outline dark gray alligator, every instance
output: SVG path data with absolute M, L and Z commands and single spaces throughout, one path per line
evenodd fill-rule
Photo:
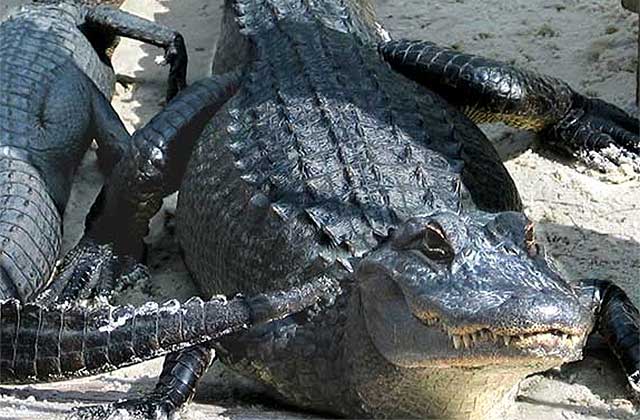
M 276 398 L 306 409 L 347 416 L 482 418 L 498 407 L 524 376 L 579 359 L 588 334 L 602 333 L 636 391 L 640 380 L 639 313 L 620 289 L 606 281 L 590 280 L 574 285 L 567 282 L 536 242 L 532 224 L 523 213 L 519 194 L 497 154 L 473 120 L 498 119 L 545 132 L 545 138 L 577 155 L 639 157 L 638 122 L 610 104 L 580 95 L 563 82 L 492 61 L 440 48 L 431 44 L 387 40 L 368 1 L 226 0 L 222 34 L 215 60 L 214 73 L 243 71 L 237 93 L 230 92 L 239 76 L 223 76 L 216 102 L 225 96 L 230 98 L 219 112 L 194 113 L 193 124 L 182 125 L 181 111 L 169 109 L 154 119 L 113 171 L 97 216 L 91 221 L 88 237 L 115 245 L 116 252 L 139 255 L 149 216 L 158 209 L 162 196 L 180 188 L 177 231 L 187 265 L 204 294 L 258 293 L 319 282 L 334 286 L 313 308 L 243 334 L 196 346 L 168 357 L 155 390 L 143 398 L 82 411 L 90 417 L 108 416 L 116 409 L 144 416 L 169 415 L 192 396 L 198 381 L 215 354 L 234 369 L 265 384 Z M 207 100 L 197 93 L 186 104 L 195 109 Z M 618 155 L 604 152 L 613 147 Z
M 163 306 L 150 304 L 139 307 L 112 307 L 106 304 L 83 307 L 73 303 L 82 298 L 107 298 L 117 282 L 134 281 L 147 273 L 128 260 L 114 256 L 108 246 L 95 247 L 84 240 L 56 267 L 61 239 L 61 216 L 67 203 L 73 175 L 92 138 L 96 137 L 99 143 L 98 158 L 102 168 L 108 172 L 128 149 L 132 140 L 109 102 L 115 78 L 108 58 L 120 35 L 136 38 L 165 48 L 165 57 L 170 64 L 168 98 L 173 97 L 185 84 L 187 58 L 182 37 L 174 31 L 106 6 L 74 1 L 39 1 L 25 8 L 0 26 L 0 383 L 63 379 L 78 373 L 89 374 L 147 359 L 290 313 L 314 303 L 321 288 L 305 286 L 274 294 L 229 300 L 218 298 L 208 302 L 193 300 L 182 306 L 175 301 Z M 199 99 L 211 107 L 216 98 L 210 98 L 201 88 Z M 219 85 L 214 82 L 207 90 L 217 96 Z M 191 96 L 183 95 L 168 110 L 173 109 Z M 95 264 L 95 255 L 102 257 L 101 264 Z M 191 119 L 189 112 L 184 112 L 185 119 Z M 109 2 L 119 6 L 121 0 Z
M 184 42 L 178 33 L 156 24 L 104 5 L 87 5 L 79 1 L 41 0 L 27 6 L 0 25 L 0 209 L 0 299 L 16 298 L 25 303 L 35 298 L 53 274 L 61 243 L 61 217 L 67 203 L 74 173 L 94 136 L 99 144 L 98 155 L 100 166 L 107 172 L 119 159 L 129 142 L 129 135 L 108 100 L 112 94 L 115 78 L 109 58 L 116 36 L 123 35 L 164 47 L 166 60 L 171 64 L 168 95 L 172 96 L 184 86 L 187 62 Z

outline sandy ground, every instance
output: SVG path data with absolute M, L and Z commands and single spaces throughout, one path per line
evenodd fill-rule
M 523 0 L 447 0 L 427 2 L 420 0 L 377 0 L 379 18 L 394 36 L 425 39 L 499 59 L 563 78 L 578 89 L 631 110 L 636 60 L 637 18 L 620 8 L 618 0 L 542 0 L 534 2 Z M 640 306 L 640 177 L 623 169 L 602 175 L 539 151 L 526 151 L 535 140 L 532 135 L 499 126 L 483 127 L 502 153 L 523 197 L 528 215 L 540 222 L 538 233 L 571 278 L 596 277 L 617 281 Z M 533 376 L 523 382 L 516 401 L 504 419 L 640 419 L 640 406 L 633 405 L 619 369 L 603 346 L 595 342 L 588 350 L 584 360 L 555 371 Z M 161 359 L 110 374 L 88 379 L 26 387 L 4 387 L 0 389 L 0 419 L 63 417 L 73 406 L 117 400 L 151 388 L 161 365 Z M 221 0 L 128 0 L 125 9 L 177 28 L 186 36 L 190 57 L 190 81 L 208 75 L 219 26 Z M 118 48 L 114 63 L 118 73 L 132 77 L 133 83 L 126 87 L 119 86 L 114 105 L 131 131 L 140 126 L 162 107 L 166 69 L 155 66 L 154 59 L 162 52 L 127 40 Z M 284 411 L 259 395 L 259 391 L 217 365 L 200 388 L 196 401 L 181 415 L 183 419 L 228 418 L 303 418 L 304 414 Z M 194 293 L 171 237 L 164 228 L 175 205 L 175 197 L 167 200 L 163 213 L 153 221 L 151 261 L 155 282 L 122 297 L 123 301 L 165 300 L 169 297 L 185 298 Z M 66 245 L 71 246 L 80 234 L 84 215 L 102 180 L 96 172 L 94 156 L 90 152 L 80 173 L 65 217 Z M 0 0 L 1 18 L 25 0 Z

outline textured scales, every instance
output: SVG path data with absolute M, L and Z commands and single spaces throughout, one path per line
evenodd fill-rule
M 448 234 L 477 239 L 479 250 L 498 252 L 508 243 L 516 244 L 491 260 L 476 261 L 477 249 L 461 243 L 460 269 L 451 280 L 476 290 L 463 273 L 488 283 L 491 275 L 527 292 L 513 294 L 512 317 L 502 318 L 514 335 L 530 322 L 535 328 L 550 328 L 554 321 L 533 313 L 543 306 L 528 306 L 545 287 L 578 329 L 570 347 L 577 350 L 592 322 L 585 308 L 578 308 L 576 292 L 549 266 L 522 256 L 526 218 L 519 214 L 498 233 L 486 235 L 489 225 L 475 226 L 472 219 L 485 217 L 476 209 L 497 212 L 522 209 L 517 190 L 492 146 L 464 111 L 474 118 L 509 115 L 513 123 L 537 129 L 562 117 L 568 105 L 564 96 L 546 103 L 509 103 L 508 97 L 473 108 L 455 108 L 438 95 L 395 74 L 382 60 L 376 46 L 385 36 L 373 19 L 368 2 L 270 0 L 264 2 L 228 1 L 213 71 L 245 70 L 245 79 L 238 92 L 205 129 L 194 150 L 181 189 L 178 206 L 178 233 L 187 265 L 204 293 L 253 293 L 285 287 L 319 277 L 337 283 L 339 292 L 318 308 L 254 330 L 236 339 L 223 339 L 217 347 L 224 361 L 235 369 L 266 384 L 276 397 L 305 408 L 351 416 L 396 417 L 481 417 L 497 409 L 518 381 L 532 372 L 545 370 L 559 363 L 551 357 L 520 363 L 489 363 L 479 370 L 423 364 L 406 366 L 402 355 L 397 364 L 381 353 L 376 331 L 376 301 L 388 302 L 388 319 L 405 316 L 393 310 L 408 303 L 391 300 L 397 289 L 387 288 L 369 297 L 363 296 L 363 280 L 351 274 L 368 254 L 396 255 L 378 250 L 410 219 L 442 213 L 449 214 Z M 397 319 L 406 334 L 395 331 L 377 332 L 393 345 L 421 352 L 424 346 L 440 351 L 437 338 L 423 343 L 417 318 L 434 316 L 417 310 L 412 317 Z M 430 289 L 419 287 L 424 267 L 408 259 L 380 257 L 396 269 L 389 276 L 415 276 L 416 295 L 429 297 Z M 568 88 L 562 83 L 527 73 L 503 73 L 535 88 L 550 87 L 539 99 L 546 100 Z M 625 319 L 624 334 L 637 330 L 637 311 Z M 515 255 L 517 259 L 512 271 L 501 269 L 500 261 Z M 487 295 L 503 301 L 509 298 L 487 284 Z M 466 348 L 471 336 L 454 338 L 455 349 Z M 480 89 L 503 86 L 489 78 L 480 82 Z M 549 332 L 561 352 L 562 331 Z M 442 278 L 443 299 L 458 288 L 448 289 Z M 563 359 L 572 360 L 580 356 L 566 353 Z M 502 387 L 493 386 L 498 378 L 504 380 Z M 513 338 L 505 336 L 506 347 Z
M 375 50 L 355 35 L 329 30 L 318 23 L 313 31 L 306 31 L 295 22 L 285 21 L 275 25 L 269 36 L 256 37 L 256 61 L 241 90 L 228 104 L 225 115 L 217 119 L 196 148 L 180 195 L 181 237 L 190 266 L 205 288 L 214 288 L 207 276 L 213 273 L 228 285 L 227 275 L 242 278 L 256 267 L 261 278 L 274 278 L 294 266 L 311 266 L 318 257 L 331 263 L 336 258 L 358 257 L 377 244 L 376 237 L 388 237 L 389 230 L 408 217 L 460 206 L 462 136 L 478 129 L 436 96 L 403 79 L 384 65 Z M 245 257 L 254 258 L 263 254 L 256 247 L 272 247 L 271 258 L 287 265 L 276 272 L 264 272 L 265 261 L 248 262 L 243 258 L 228 259 L 223 257 L 251 250 Z M 266 220 L 264 231 L 240 233 L 228 229 L 239 214 Z M 293 243 L 270 244 L 260 238 L 272 237 L 274 241 L 284 235 Z M 219 225 L 202 228 L 206 220 L 224 220 Z M 317 241 L 324 244 L 320 252 L 316 246 Z
M 93 138 L 98 142 L 98 163 L 103 173 L 108 173 L 129 146 L 129 134 L 108 101 L 114 89 L 115 76 L 110 63 L 110 53 L 120 34 L 165 48 L 165 58 L 170 65 L 168 95 L 172 96 L 185 84 L 186 54 L 182 37 L 172 30 L 105 5 L 101 1 L 59 0 L 37 0 L 30 3 L 0 24 L 0 178 L 2 207 L 0 213 L 0 299 L 16 298 L 23 302 L 31 301 L 52 277 L 61 242 L 61 217 L 67 204 L 74 174 Z M 107 3 L 119 6 L 123 1 L 114 0 Z
M 187 264 L 205 293 L 249 293 L 275 289 L 309 277 L 337 261 L 335 278 L 345 277 L 352 268 L 348 259 L 361 256 L 408 218 L 443 210 L 460 211 L 465 151 L 480 149 L 487 176 L 497 178 L 493 184 L 508 191 L 499 198 L 503 207 L 519 208 L 519 200 L 513 184 L 486 139 L 472 122 L 437 96 L 404 79 L 384 65 L 375 48 L 376 39 L 363 30 L 358 16 L 343 9 L 330 10 L 331 2 L 306 4 L 310 9 L 299 22 L 292 18 L 278 21 L 278 14 L 287 15 L 292 11 L 277 11 L 289 2 L 244 4 L 246 20 L 238 19 L 254 45 L 255 61 L 250 62 L 244 85 L 202 135 L 192 156 L 179 198 L 178 231 Z M 350 337 L 364 325 L 346 325 L 351 291 L 336 297 L 337 303 L 324 308 L 326 312 L 310 314 L 310 322 L 303 326 L 291 319 L 250 336 L 228 350 L 226 360 L 242 371 L 263 379 L 288 401 L 314 409 L 359 415 L 418 416 L 424 405 L 391 407 L 405 397 L 400 390 L 387 406 L 376 407 L 378 390 L 388 390 L 394 381 L 402 381 L 405 375 L 389 375 L 388 366 L 376 353 L 367 337 Z M 370 384 L 357 396 L 359 385 L 344 380 L 354 374 Z M 442 377 L 442 396 L 449 393 L 456 379 Z M 347 343 L 361 341 L 363 348 L 351 351 Z M 452 402 L 452 413 L 469 403 L 462 398 L 458 406 Z M 314 361 L 310 363 L 290 363 L 289 359 Z M 323 4 L 328 10 L 313 10 Z M 216 60 L 224 71 L 225 62 Z
M 196 297 L 182 304 L 173 300 L 162 305 L 152 302 L 138 307 L 99 305 L 87 308 L 77 305 L 44 306 L 36 303 L 22 304 L 16 299 L 0 301 L 0 383 L 24 383 L 40 381 L 52 381 L 96 374 L 150 359 L 235 332 L 243 330 L 250 326 L 279 318 L 314 304 L 326 289 L 324 284 L 317 283 L 270 294 L 262 294 L 247 299 L 240 297 L 228 300 L 223 296 L 217 296 L 207 302 Z
M 0 180 L 2 188 L 0 219 L 1 252 L 0 297 L 17 297 L 27 299 L 40 289 L 53 273 L 53 266 L 58 256 L 61 238 L 61 214 L 64 210 L 70 189 L 72 176 L 91 140 L 85 133 L 91 130 L 91 118 L 75 116 L 77 112 L 92 107 L 93 82 L 103 94 L 110 96 L 114 80 L 112 70 L 103 63 L 76 25 L 83 19 L 76 6 L 52 5 L 27 8 L 0 25 Z M 70 143 L 56 141 L 57 138 L 70 138 Z M 66 101 L 73 96 L 73 102 Z
M 517 122 L 533 121 L 532 128 L 547 126 L 570 151 L 591 150 L 607 142 L 626 148 L 631 156 L 640 140 L 631 129 L 638 123 L 615 106 L 577 94 L 557 79 L 540 77 L 507 65 L 417 43 L 388 41 L 367 1 L 228 0 L 214 70 L 219 75 L 190 86 L 139 134 L 110 179 L 88 236 L 117 252 L 139 256 L 150 215 L 157 210 L 163 196 L 182 186 L 178 206 L 178 234 L 188 266 L 205 295 L 260 292 L 320 284 L 326 289 L 309 309 L 264 326 L 182 350 L 167 360 L 155 389 L 148 396 L 81 411 L 90 418 L 125 413 L 144 416 L 171 415 L 191 398 L 214 353 L 235 369 L 266 384 L 273 395 L 299 407 L 356 417 L 481 418 L 500 410 L 524 376 L 579 359 L 588 334 L 596 326 L 618 358 L 633 388 L 638 388 L 640 362 L 636 337 L 640 327 L 640 314 L 621 290 L 605 280 L 569 285 L 538 245 L 513 183 L 488 140 L 464 113 L 471 110 Z M 425 89 L 392 70 L 425 85 Z

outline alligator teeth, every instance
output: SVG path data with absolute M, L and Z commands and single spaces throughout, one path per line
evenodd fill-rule
M 471 346 L 472 342 L 470 335 L 465 335 L 467 334 L 463 335 L 462 334 L 462 338 L 465 348 L 469 348 Z
M 459 349 L 462 345 L 462 340 L 460 336 L 456 335 L 452 335 L 452 338 L 454 346 L 455 349 Z
M 463 348 L 468 349 L 482 341 L 488 342 L 491 341 L 494 343 L 503 343 L 506 348 L 516 342 L 523 342 L 529 338 L 531 334 L 507 335 L 502 335 L 496 334 L 486 329 L 477 330 L 468 334 L 456 334 L 448 330 L 445 325 L 444 330 L 452 341 L 455 349 L 459 349 Z M 575 346 L 581 342 L 581 337 L 577 335 L 558 333 L 554 333 L 557 339 L 565 341 L 568 344 Z

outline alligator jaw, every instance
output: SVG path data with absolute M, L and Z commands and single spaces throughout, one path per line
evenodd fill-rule
M 471 349 L 483 343 L 490 343 L 518 349 L 530 349 L 538 347 L 545 349 L 558 348 L 562 347 L 567 348 L 577 348 L 582 346 L 585 336 L 584 334 L 576 333 L 568 333 L 557 329 L 553 329 L 538 331 L 524 331 L 518 334 L 509 334 L 501 332 L 497 332 L 485 327 L 478 327 L 474 329 L 467 328 L 462 331 L 458 328 L 448 326 L 438 318 L 433 316 L 422 319 L 415 317 L 427 327 L 439 327 L 443 333 L 446 333 L 449 338 L 454 349 L 458 350 L 463 349 Z
M 384 275 L 369 277 L 361 289 L 361 301 L 366 325 L 370 336 L 380 354 L 389 362 L 399 367 L 412 368 L 480 368 L 499 365 L 511 369 L 525 369 L 529 374 L 544 370 L 581 358 L 583 344 L 588 331 L 579 328 L 573 329 L 568 326 L 561 326 L 540 324 L 526 328 L 518 328 L 517 324 L 491 327 L 487 325 L 457 323 L 423 307 L 418 309 L 408 302 L 405 295 L 390 278 Z

